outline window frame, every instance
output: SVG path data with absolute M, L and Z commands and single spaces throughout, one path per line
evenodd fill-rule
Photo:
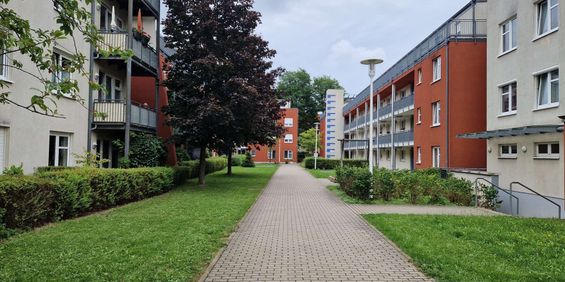
M 421 147 L 418 146 L 417 149 L 417 160 L 416 162 L 417 164 L 421 164 L 422 162 L 422 154 Z
M 285 144 L 292 144 L 294 141 L 293 135 L 291 134 L 285 134 L 284 141 Z M 290 138 L 287 137 L 291 136 L 290 137 Z
M 498 154 L 500 159 L 517 159 L 518 155 L 518 145 L 516 144 L 499 144 L 499 150 Z M 509 149 L 507 153 L 503 152 L 505 148 Z
M 293 151 L 291 150 L 285 150 L 284 153 L 284 159 L 287 160 L 293 160 Z
M 417 123 L 418 125 L 422 124 L 422 110 L 421 108 L 417 108 Z
M 441 125 L 441 105 L 440 101 L 437 101 L 432 103 L 432 127 L 436 127 Z
M 49 135 L 49 142 L 48 146 L 51 147 L 51 137 L 55 137 L 53 164 L 50 163 L 51 159 L 51 151 L 49 150 L 48 166 L 59 167 L 70 167 L 71 146 L 72 138 L 71 134 L 63 133 L 51 132 Z M 60 150 L 67 150 L 66 164 L 61 165 L 63 164 L 59 164 Z M 61 138 L 67 138 L 67 146 L 61 146 Z
M 501 103 L 501 110 L 500 108 L 501 113 L 500 116 L 510 115 L 515 114 L 517 113 L 518 103 L 518 90 L 517 81 L 512 81 L 510 82 L 499 86 L 500 99 Z M 508 94 L 508 103 L 509 104 L 505 105 L 504 101 L 504 97 Z M 506 93 L 504 90 L 505 87 L 508 87 L 508 91 Z M 508 106 L 508 111 L 504 111 L 505 106 Z M 513 107 L 514 101 L 516 101 L 516 105 L 514 109 Z
M 432 167 L 435 168 L 440 168 L 441 164 L 441 147 L 437 146 L 433 146 L 435 147 L 432 147 Z M 437 160 L 436 157 L 436 152 L 437 154 Z
M 423 79 L 423 72 L 421 68 L 419 68 L 417 72 L 417 85 L 420 85 L 422 83 Z
M 536 7 L 536 27 L 535 32 L 537 37 L 534 39 L 538 39 L 548 35 L 558 30 L 559 28 L 559 0 L 555 0 L 557 4 L 551 5 L 552 0 L 543 0 L 535 3 Z M 552 28 L 552 21 L 553 17 L 551 12 L 553 8 L 557 9 L 557 26 Z M 545 12 L 545 17 L 546 21 L 543 27 L 546 30 L 542 32 L 541 27 L 542 29 L 542 12 Z M 541 8 L 544 3 L 547 6 L 543 9 Z
M 560 105 L 559 81 L 559 77 L 560 73 L 558 67 L 554 67 L 549 69 L 538 72 L 539 73 L 534 73 L 535 78 L 536 92 L 536 99 L 535 103 L 536 107 L 535 110 L 540 110 L 557 107 Z M 545 80 L 546 85 L 545 86 L 548 92 L 548 103 L 541 104 L 542 84 L 542 80 L 545 75 L 546 82 Z M 553 102 L 552 99 L 553 95 L 552 94 L 552 86 L 551 88 L 553 82 L 556 82 L 557 86 L 557 101 Z M 552 79 L 552 73 L 557 71 L 557 79 Z
M 535 150 L 535 155 L 534 159 L 558 159 L 560 158 L 561 150 L 561 146 L 560 142 L 539 142 L 534 144 Z M 539 150 L 541 145 L 547 146 L 547 153 L 540 153 Z M 557 145 L 558 151 L 557 153 L 554 152 L 553 147 L 555 145 Z
M 9 61 L 8 54 L 5 54 L 3 49 L 0 49 L 0 80 L 8 82 L 10 81 L 9 65 Z
M 295 121 L 291 118 L 284 118 L 284 127 L 290 128 L 294 126 L 294 122 L 292 121 Z M 291 122 L 288 122 L 289 121 Z
M 501 43 L 500 54 L 503 55 L 509 53 L 517 49 L 518 48 L 517 33 L 517 17 L 515 16 L 511 18 L 500 24 L 501 39 Z M 505 35 L 508 35 L 508 41 L 509 45 L 507 50 L 505 50 L 504 45 L 505 41 L 504 39 Z M 506 33 L 504 30 L 505 26 L 508 26 L 508 30 Z
M 432 60 L 432 83 L 434 83 L 442 79 L 442 60 L 440 55 Z

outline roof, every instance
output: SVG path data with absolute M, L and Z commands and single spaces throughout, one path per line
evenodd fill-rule
M 505 129 L 496 130 L 465 134 L 461 134 L 456 137 L 466 139 L 486 139 L 507 137 L 531 135 L 551 133 L 563 132 L 563 125 L 541 125 L 537 126 L 528 126 L 515 128 Z

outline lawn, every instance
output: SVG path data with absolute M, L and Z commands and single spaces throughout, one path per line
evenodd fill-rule
M 557 220 L 516 218 L 512 217 L 479 217 L 388 215 L 365 215 L 366 219 L 404 251 L 425 273 L 439 281 L 565 281 L 565 222 Z
M 325 179 L 329 178 L 331 176 L 335 177 L 336 175 L 336 171 L 334 170 L 321 170 L 307 169 L 308 172 L 316 178 Z
M 233 177 L 225 177 L 225 171 L 207 176 L 207 187 L 199 188 L 194 181 L 163 195 L 90 216 L 58 223 L 30 232 L 19 235 L 0 243 L 0 281 L 140 281 L 188 281 L 196 279 L 226 241 L 227 237 L 255 200 L 276 170 L 275 166 L 246 169 L 235 167 Z

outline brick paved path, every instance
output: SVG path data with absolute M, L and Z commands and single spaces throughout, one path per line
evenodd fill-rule
M 410 263 L 404 255 L 356 214 L 353 210 L 338 199 L 318 181 L 301 168 L 293 165 L 281 166 L 262 195 L 233 235 L 229 244 L 211 270 L 204 281 L 429 281 L 426 277 Z

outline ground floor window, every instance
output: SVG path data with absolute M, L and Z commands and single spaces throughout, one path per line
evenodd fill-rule
M 287 160 L 292 160 L 293 158 L 293 151 L 289 150 L 285 150 L 284 153 L 284 159 Z
M 253 158 L 256 157 L 256 151 L 255 150 L 251 150 L 251 155 Z
M 269 150 L 268 153 L 268 159 L 270 160 L 274 160 L 276 157 L 276 150 Z
M 503 145 L 499 145 L 499 156 L 502 158 L 516 158 L 518 153 L 517 144 L 501 144 Z
M 440 166 L 440 147 L 432 147 L 432 164 L 434 168 L 439 168 Z
M 49 140 L 49 155 L 48 166 L 69 166 L 70 152 L 70 135 L 66 134 L 59 134 L 51 133 Z
M 541 158 L 559 158 L 560 154 L 560 144 L 556 142 L 554 143 L 539 143 L 535 144 L 536 152 L 536 157 Z
M 417 163 L 420 164 L 421 164 L 422 156 L 421 151 L 421 147 L 417 147 Z
M 5 152 L 7 151 L 6 148 L 7 140 L 6 142 L 7 136 L 6 129 L 0 127 L 0 173 L 4 170 L 5 166 Z
M 402 148 L 400 151 L 400 160 L 403 161 L 405 160 L 405 152 Z

